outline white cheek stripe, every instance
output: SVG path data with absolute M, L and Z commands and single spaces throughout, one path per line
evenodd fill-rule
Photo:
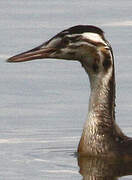
M 107 45 L 105 41 L 103 40 L 99 34 L 95 33 L 86 32 L 82 34 L 82 36 L 93 41 L 102 43 L 106 45 Z

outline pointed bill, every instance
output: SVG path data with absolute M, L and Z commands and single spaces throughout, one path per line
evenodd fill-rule
M 44 47 L 43 45 L 38 47 L 37 47 L 33 49 L 22 53 L 14 56 L 8 59 L 7 58 L 7 62 L 13 62 L 11 63 L 15 62 L 13 63 L 18 62 L 23 62 L 32 60 L 46 58 L 50 58 L 50 56 L 52 53 L 56 51 L 56 49 L 54 48 L 48 47 Z

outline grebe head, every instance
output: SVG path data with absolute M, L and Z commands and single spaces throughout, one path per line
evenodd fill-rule
M 59 33 L 49 40 L 41 45 L 33 49 L 23 53 L 17 55 L 12 57 L 7 60 L 9 62 L 20 62 L 27 61 L 35 59 L 50 58 L 62 59 L 71 60 L 75 60 L 80 61 L 85 68 L 85 70 L 89 72 L 96 73 L 100 71 L 105 71 L 110 67 L 111 63 L 108 51 L 112 50 L 109 44 L 106 40 L 105 40 L 103 31 L 99 28 L 94 26 L 82 25 L 78 25 L 65 30 Z

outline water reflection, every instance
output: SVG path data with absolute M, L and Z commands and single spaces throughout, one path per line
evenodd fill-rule
M 120 177 L 123 176 L 132 175 L 132 161 L 125 162 L 121 160 L 116 161 L 108 159 L 102 158 L 98 158 L 88 157 L 90 158 L 84 157 L 79 157 L 78 160 L 78 164 L 80 168 L 80 173 L 83 177 L 83 180 L 116 180 Z

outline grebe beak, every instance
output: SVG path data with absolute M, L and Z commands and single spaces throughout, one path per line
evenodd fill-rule
M 47 58 L 51 58 L 51 54 L 55 52 L 56 50 L 56 48 L 48 47 L 47 48 L 45 44 L 42 44 L 42 45 L 30 50 L 14 56 L 9 58 L 8 60 L 7 58 L 7 62 L 13 62 L 11 63 L 15 62 L 13 63 L 18 62 L 22 62 L 38 59 Z

